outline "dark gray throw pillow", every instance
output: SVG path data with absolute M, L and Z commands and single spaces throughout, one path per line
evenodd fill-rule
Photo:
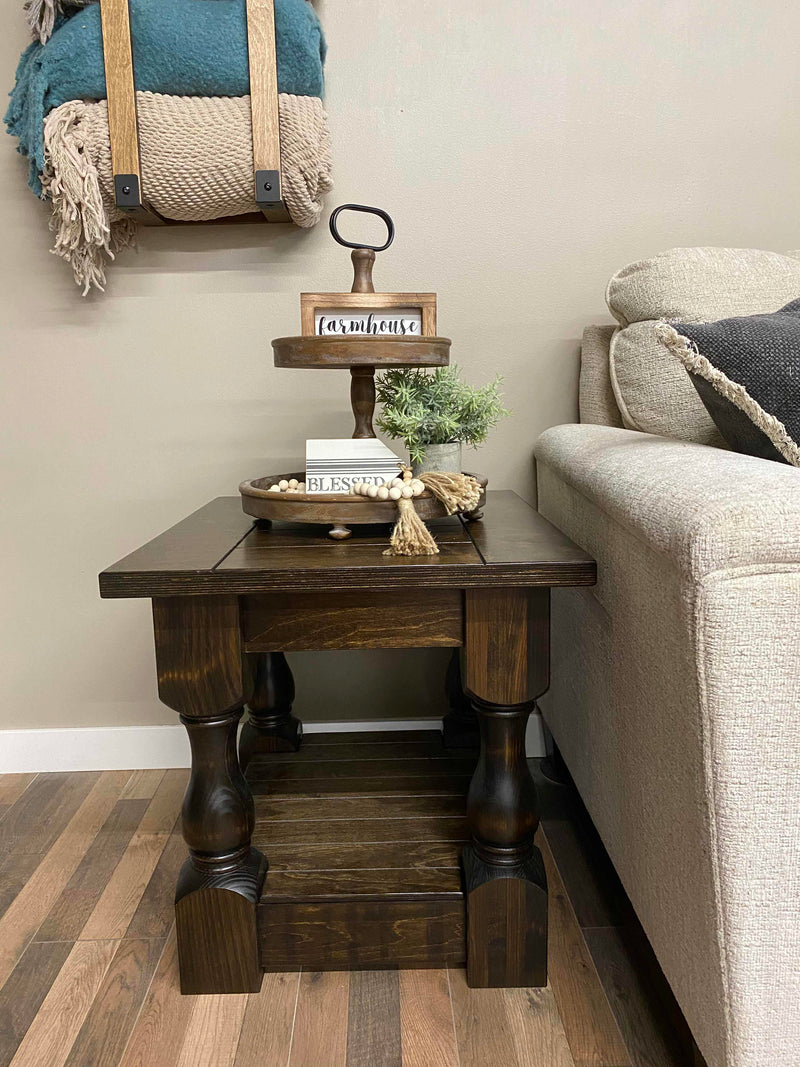
M 724 319 L 715 322 L 694 324 L 660 322 L 655 326 L 657 337 L 685 366 L 700 397 L 724 439 L 734 451 L 800 466 L 800 301 L 799 297 L 776 312 Z

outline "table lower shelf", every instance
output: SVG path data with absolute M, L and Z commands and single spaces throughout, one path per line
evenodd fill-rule
M 299 752 L 255 756 L 246 770 L 257 808 L 253 844 L 267 856 L 269 865 L 256 915 L 262 968 L 270 971 L 437 967 L 466 961 L 465 900 L 458 857 L 468 838 L 464 802 L 476 757 L 468 752 L 446 753 L 437 731 L 392 733 L 314 734 L 306 737 Z

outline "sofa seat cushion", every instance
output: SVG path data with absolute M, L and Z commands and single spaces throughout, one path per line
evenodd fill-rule
M 703 324 L 659 323 L 656 328 L 656 335 L 687 371 L 703 403 L 728 444 L 734 451 L 800 466 L 800 298 L 771 314 L 734 317 Z
M 800 257 L 753 249 L 713 248 L 676 248 L 649 259 L 630 264 L 611 278 L 606 296 L 610 311 L 619 324 L 610 346 L 610 372 L 614 394 L 626 428 L 721 447 L 725 442 L 684 369 L 655 337 L 654 324 L 663 319 L 694 323 L 776 311 L 800 294 Z

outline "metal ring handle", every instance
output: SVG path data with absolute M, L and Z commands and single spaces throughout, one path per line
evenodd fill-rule
M 340 245 L 354 249 L 366 248 L 378 252 L 384 251 L 392 244 L 395 234 L 395 229 L 393 221 L 388 213 L 378 208 L 355 204 L 345 204 L 336 208 L 331 215 L 329 224 L 331 234 Z M 339 233 L 336 224 L 339 214 L 346 210 L 374 214 L 383 220 L 387 227 L 388 237 L 386 243 L 381 246 L 376 246 L 360 243 L 354 243 L 344 240 Z

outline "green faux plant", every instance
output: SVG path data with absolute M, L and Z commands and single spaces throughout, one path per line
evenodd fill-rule
M 376 379 L 376 394 L 382 408 L 376 424 L 389 437 L 403 440 L 413 463 L 423 462 L 427 445 L 459 442 L 476 447 L 486 440 L 489 432 L 501 419 L 511 413 L 504 407 L 500 386 L 503 379 L 499 376 L 483 387 L 475 388 L 461 380 L 458 367 L 453 366 L 429 372 L 405 369 L 387 370 Z

